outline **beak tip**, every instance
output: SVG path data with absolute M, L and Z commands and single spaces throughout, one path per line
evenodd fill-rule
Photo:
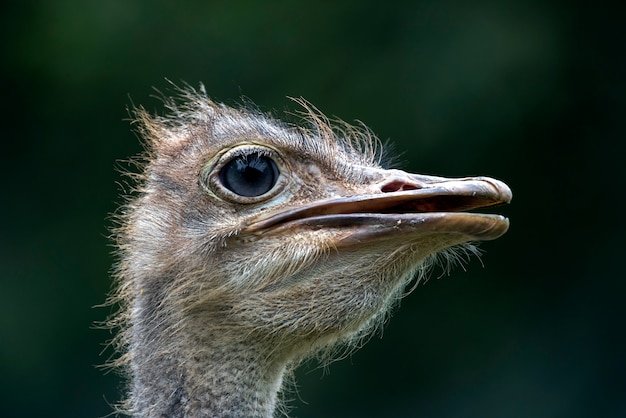
M 484 177 L 481 180 L 485 181 L 491 185 L 495 189 L 498 196 L 502 202 L 507 204 L 511 202 L 513 196 L 512 191 L 508 185 L 502 181 L 491 178 Z

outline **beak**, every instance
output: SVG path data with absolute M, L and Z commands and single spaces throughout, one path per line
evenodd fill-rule
M 465 211 L 508 203 L 512 200 L 512 193 L 509 187 L 501 181 L 486 177 L 452 179 L 412 174 L 397 170 L 374 170 L 376 175 L 369 176 L 379 180 L 364 186 L 365 194 L 333 198 L 311 202 L 302 206 L 264 214 L 252 220 L 242 231 L 254 234 L 291 231 L 299 229 L 327 229 L 340 230 L 334 242 L 338 247 L 401 237 L 454 234 L 459 241 L 492 240 L 498 238 L 508 230 L 509 220 L 501 215 L 474 213 Z

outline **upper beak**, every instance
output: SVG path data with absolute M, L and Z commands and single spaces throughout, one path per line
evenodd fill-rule
M 412 174 L 397 170 L 379 171 L 378 181 L 363 188 L 368 191 L 362 195 L 354 195 L 315 201 L 304 205 L 262 215 L 252 220 L 243 230 L 252 233 L 262 233 L 266 231 L 299 228 L 340 228 L 344 230 L 335 244 L 339 246 L 409 234 L 461 234 L 464 241 L 479 240 L 490 240 L 500 237 L 508 230 L 509 222 L 507 218 L 497 215 L 462 212 L 468 210 L 509 203 L 513 197 L 510 188 L 503 182 L 487 177 L 452 179 Z

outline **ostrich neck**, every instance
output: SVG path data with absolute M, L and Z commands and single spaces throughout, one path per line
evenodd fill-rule
M 165 334 L 146 331 L 146 327 L 136 323 L 133 326 L 133 342 L 131 346 L 131 371 L 133 377 L 131 391 L 131 407 L 135 416 L 148 417 L 189 417 L 196 416 L 219 417 L 269 417 L 273 416 L 287 361 L 276 360 L 269 349 L 263 349 L 253 342 L 228 337 L 231 333 L 218 329 L 201 333 L 193 329 L 181 329 Z

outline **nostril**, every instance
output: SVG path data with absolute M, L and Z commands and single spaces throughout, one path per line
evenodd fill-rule
M 402 181 L 396 181 L 385 184 L 381 188 L 382 193 L 387 193 L 400 191 L 415 190 L 420 189 L 420 187 L 414 184 L 407 183 Z

